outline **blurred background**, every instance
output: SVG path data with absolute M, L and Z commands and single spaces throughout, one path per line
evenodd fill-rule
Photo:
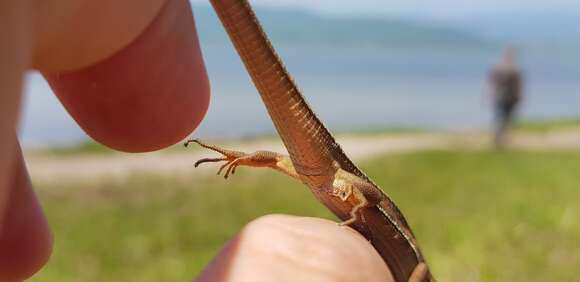
M 576 172 L 580 162 L 580 34 L 574 29 L 580 18 L 580 1 L 570 0 L 534 2 L 525 0 L 349 1 L 251 1 L 268 34 L 297 83 L 319 116 L 338 136 L 346 151 L 392 196 L 406 214 L 438 279 L 444 281 L 574 281 L 580 261 L 580 223 L 575 219 L 580 210 L 580 177 Z M 177 146 L 149 154 L 126 154 L 114 152 L 90 141 L 62 107 L 40 75 L 33 72 L 27 76 L 25 105 L 20 132 L 31 174 L 55 234 L 55 250 L 51 262 L 33 281 L 183 281 L 193 277 L 240 227 L 258 216 L 275 212 L 333 218 L 300 184 L 270 171 L 245 169 L 227 182 L 214 175 L 216 167 L 193 169 L 192 162 L 210 152 Z M 212 89 L 212 101 L 206 118 L 194 135 L 234 148 L 246 150 L 269 149 L 284 152 L 258 95 L 210 5 L 204 1 L 193 1 L 193 9 Z M 524 76 L 524 95 L 508 143 L 509 150 L 496 151 L 490 147 L 493 109 L 488 86 L 490 72 L 507 45 L 518 48 L 518 61 Z

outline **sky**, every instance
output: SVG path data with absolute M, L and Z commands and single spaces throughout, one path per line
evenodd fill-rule
M 527 10 L 531 11 L 554 10 L 576 10 L 580 11 L 580 0 L 359 0 L 355 1 L 349 0 L 250 0 L 253 5 L 280 7 L 286 7 L 301 8 L 314 11 L 325 14 L 354 15 L 360 14 L 379 15 L 387 15 L 403 17 L 425 17 L 433 19 L 458 19 L 471 16 L 498 12 Z M 193 0 L 192 3 L 208 3 L 208 0 Z

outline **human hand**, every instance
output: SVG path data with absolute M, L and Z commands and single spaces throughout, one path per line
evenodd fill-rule
M 22 78 L 27 69 L 35 68 L 43 74 L 69 113 L 92 138 L 108 146 L 122 151 L 137 152 L 156 150 L 175 143 L 183 139 L 199 124 L 208 106 L 209 86 L 198 43 L 190 7 L 188 0 L 80 1 L 49 1 L 13 0 L 0 2 L 0 37 L 3 43 L 0 48 L 0 137 L 0 281 L 20 281 L 31 275 L 44 265 L 50 255 L 52 243 L 48 225 L 32 189 L 15 133 L 19 109 Z
M 0 2 L 0 37 L 3 43 L 0 47 L 0 110 L 0 281 L 21 281 L 38 271 L 50 256 L 52 241 L 48 225 L 32 189 L 15 133 L 19 111 L 22 77 L 27 68 L 41 71 L 69 113 L 92 138 L 114 149 L 131 152 L 153 151 L 180 141 L 198 126 L 208 106 L 209 87 L 188 0 L 78 1 L 60 1 L 10 0 Z M 355 233 L 326 221 L 275 216 L 261 219 L 249 225 L 225 247 L 221 254 L 198 277 L 197 281 L 239 281 L 243 280 L 254 281 L 284 278 L 308 277 L 308 281 L 340 281 L 356 281 L 368 276 L 383 279 L 388 271 L 369 243 Z

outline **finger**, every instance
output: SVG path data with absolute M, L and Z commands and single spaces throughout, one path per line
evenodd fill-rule
M 191 133 L 199 124 L 206 112 L 209 101 L 209 84 L 198 43 L 190 5 L 187 0 L 169 0 L 162 8 L 157 16 L 145 31 L 135 40 L 122 50 L 95 65 L 71 72 L 61 73 L 42 72 L 45 77 L 60 100 L 79 125 L 94 139 L 110 147 L 120 150 L 132 152 L 155 150 L 178 142 Z
M 311 281 L 315 282 L 380 281 L 393 281 L 391 274 L 383 261 L 370 244 L 361 236 L 351 229 L 339 226 L 334 222 L 313 218 L 305 218 L 277 215 L 273 215 L 260 218 L 246 226 L 235 238 L 230 241 L 218 255 L 195 280 L 195 282 L 215 281 L 219 282 L 232 281 Z
M 29 277 L 36 272 L 45 264 L 49 257 L 51 252 L 52 240 L 47 223 L 39 204 L 33 191 L 31 185 L 20 150 L 17 153 L 14 170 L 10 178 L 11 190 L 8 200 L 4 216 L 3 229 L 0 233 L 0 281 L 22 281 Z
M 31 17 L 29 1 L 0 1 L 0 118 L 0 234 L 2 229 L 2 225 L 3 215 L 7 201 L 11 177 L 13 173 L 15 150 L 16 145 L 15 131 L 19 113 L 23 78 L 24 73 L 28 67 L 30 53 L 32 44 L 31 39 L 30 19 Z
M 35 1 L 34 6 L 34 46 L 32 63 L 35 68 L 50 72 L 75 70 L 92 65 L 112 55 L 135 40 L 149 25 L 166 2 L 171 0 L 102 0 L 98 1 L 86 0 L 62 0 L 60 1 Z

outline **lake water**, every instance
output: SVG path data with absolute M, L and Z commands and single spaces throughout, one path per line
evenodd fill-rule
M 491 117 L 489 107 L 484 100 L 485 80 L 489 67 L 496 61 L 497 52 L 485 51 L 416 50 L 301 48 L 282 48 L 280 52 L 290 72 L 313 108 L 331 129 L 345 130 L 357 128 L 388 127 L 416 127 L 457 129 L 486 127 Z M 218 47 L 206 46 L 203 51 L 211 82 L 212 94 L 210 109 L 202 125 L 196 130 L 195 135 L 221 137 L 245 136 L 273 132 L 273 128 L 262 103 L 232 46 Z M 526 99 L 520 114 L 527 118 L 554 118 L 580 115 L 580 57 L 571 52 L 561 53 L 522 53 L 522 63 L 526 77 Z M 40 75 L 33 73 L 27 77 L 25 106 L 22 116 L 20 135 L 25 144 L 59 144 L 76 142 L 88 138 L 67 114 Z

